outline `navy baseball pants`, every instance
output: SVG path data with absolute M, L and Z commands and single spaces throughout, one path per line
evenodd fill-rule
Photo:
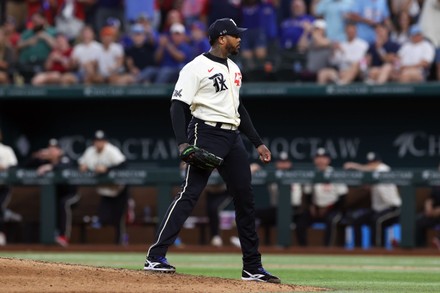
M 248 269 L 261 268 L 261 256 L 258 250 L 259 241 L 255 225 L 255 206 L 251 183 L 251 176 L 248 155 L 238 130 L 227 130 L 217 127 L 207 125 L 201 120 L 193 118 L 188 127 L 188 134 L 190 143 L 207 150 L 224 159 L 224 163 L 218 170 L 227 186 L 229 194 L 233 197 L 236 215 L 236 223 L 243 256 L 243 268 Z M 157 232 L 155 243 L 149 249 L 148 256 L 165 256 L 169 246 L 173 244 L 186 220 L 191 213 L 207 183 L 211 171 L 201 169 L 188 165 L 181 190 L 169 207 Z

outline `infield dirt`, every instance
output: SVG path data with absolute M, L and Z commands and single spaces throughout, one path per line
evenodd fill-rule
M 151 292 L 158 293 L 177 292 L 181 293 L 192 292 L 214 293 L 221 292 L 268 292 L 303 292 L 326 291 L 322 288 L 281 284 L 272 284 L 253 282 L 247 282 L 239 280 L 178 274 L 147 273 L 142 271 L 97 267 L 69 264 L 7 258 L 0 258 L 0 287 L 2 292 L 127 292 Z

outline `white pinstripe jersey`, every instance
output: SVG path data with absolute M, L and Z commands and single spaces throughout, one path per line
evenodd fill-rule
M 173 93 L 172 100 L 178 100 L 190 105 L 190 109 L 193 116 L 202 120 L 212 122 L 219 122 L 231 124 L 239 127 L 240 121 L 240 117 L 238 112 L 239 102 L 239 92 L 242 82 L 242 77 L 240 69 L 233 61 L 228 58 L 227 61 L 228 67 L 218 62 L 215 62 L 203 55 L 200 55 L 184 66 L 181 71 Z

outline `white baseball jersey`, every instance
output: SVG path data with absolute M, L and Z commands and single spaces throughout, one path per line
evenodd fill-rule
M 377 212 L 379 212 L 392 207 L 401 207 L 401 198 L 400 198 L 397 186 L 394 184 L 376 184 L 371 187 L 371 193 L 372 209 Z M 387 165 L 382 163 L 378 165 L 375 171 L 378 172 L 387 172 L 392 169 Z
M 79 158 L 78 162 L 82 165 L 87 165 L 88 169 L 93 171 L 98 166 L 104 166 L 108 168 L 118 165 L 125 161 L 125 157 L 119 149 L 110 143 L 107 142 L 104 148 L 101 153 L 97 152 L 95 147 L 93 146 L 88 147 L 82 157 Z M 103 196 L 113 197 L 117 196 L 124 186 L 122 185 L 114 185 L 110 186 L 97 186 L 97 193 Z
M 240 116 L 238 112 L 239 102 L 239 92 L 242 82 L 242 77 L 240 69 L 233 61 L 228 58 L 227 61 L 228 67 L 218 62 L 215 62 L 203 55 L 200 55 L 184 66 L 181 71 L 171 100 L 178 100 L 190 105 L 190 109 L 193 116 L 205 121 L 226 123 L 234 125 L 238 127 L 240 123 Z
M 0 168 L 2 168 L 6 169 L 13 166 L 17 165 L 17 159 L 14 152 L 12 148 L 1 143 L 0 144 Z
M 304 185 L 304 192 L 307 194 L 312 194 L 312 198 L 313 204 L 319 207 L 327 207 L 334 204 L 338 201 L 339 197 L 348 193 L 348 189 L 347 185 L 338 183 L 337 184 L 331 183 L 319 183 L 312 185 Z M 327 171 L 334 169 L 328 166 Z
M 88 147 L 83 155 L 80 157 L 78 161 L 80 165 L 86 165 L 89 170 L 95 170 L 97 166 L 104 166 L 108 168 L 111 167 L 116 166 L 120 164 L 125 161 L 125 157 L 119 149 L 110 143 L 106 143 L 102 151 L 103 152 L 98 153 L 95 147 L 93 146 Z

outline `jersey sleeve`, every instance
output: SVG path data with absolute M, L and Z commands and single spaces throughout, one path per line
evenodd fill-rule
M 191 66 L 187 65 L 180 71 L 178 80 L 176 83 L 172 96 L 172 100 L 179 100 L 191 106 L 193 99 L 197 92 L 200 84 L 200 79 L 197 75 L 195 66 Z
M 109 152 L 110 158 L 110 160 L 112 164 L 112 166 L 116 166 L 122 163 L 126 160 L 124 155 L 123 154 L 117 147 L 113 146 L 109 149 L 112 150 Z
M 83 155 L 78 159 L 78 164 L 81 165 L 88 165 L 89 162 L 89 158 L 91 154 L 91 149 L 89 148 L 87 148 Z
M 8 148 L 8 153 L 6 165 L 7 168 L 11 167 L 16 166 L 18 162 L 15 154 L 12 148 Z

